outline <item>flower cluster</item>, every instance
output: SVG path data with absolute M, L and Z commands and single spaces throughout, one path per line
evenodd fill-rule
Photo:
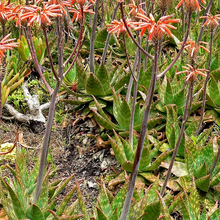
M 142 14 L 138 14 L 137 17 L 141 19 L 142 21 L 137 22 L 133 23 L 139 27 L 134 28 L 137 30 L 141 30 L 140 35 L 141 36 L 143 36 L 144 33 L 147 29 L 149 33 L 149 40 L 157 41 L 161 39 L 164 33 L 166 33 L 171 37 L 172 37 L 172 33 L 171 33 L 170 29 L 175 29 L 177 28 L 170 24 L 171 23 L 179 23 L 180 21 L 180 19 L 170 19 L 173 15 L 164 16 L 162 17 L 156 22 L 152 14 L 148 15 L 150 16 L 148 17 Z
M 9 33 L 8 35 L 3 38 L 0 42 L 0 64 L 2 63 L 2 59 L 5 55 L 6 50 L 10 50 L 13 49 L 13 48 L 18 46 L 18 43 L 12 41 L 17 40 L 15 39 L 9 39 L 10 35 Z
M 207 48 L 200 44 L 208 45 L 208 43 L 206 42 L 201 41 L 197 43 L 191 39 L 189 39 L 186 43 L 184 49 L 187 49 L 188 50 L 190 59 L 196 59 L 196 58 L 198 54 L 199 48 L 203 49 L 204 50 L 209 53 L 210 52 Z
M 206 16 L 199 17 L 207 20 L 205 22 L 203 25 L 203 27 L 207 25 L 210 29 L 212 31 L 219 25 L 220 15 L 220 14 L 214 15 L 208 14 L 208 12 Z
M 175 73 L 178 75 L 184 73 L 188 74 L 187 75 L 186 81 L 195 81 L 197 77 L 197 75 L 205 76 L 206 78 L 206 73 L 203 72 L 208 72 L 208 70 L 204 69 L 197 69 L 194 67 L 188 64 L 186 65 L 188 66 L 183 66 L 183 70 L 184 69 L 186 70 Z
M 176 7 L 177 10 L 183 3 L 184 2 L 185 2 L 186 8 L 189 12 L 194 12 L 197 8 L 200 12 L 201 9 L 199 3 L 199 1 L 197 0 L 181 0 Z M 201 0 L 202 3 L 205 4 L 205 0 Z

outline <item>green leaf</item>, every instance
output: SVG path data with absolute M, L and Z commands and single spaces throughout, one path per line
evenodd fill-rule
M 196 179 L 197 178 L 199 178 L 207 175 L 208 171 L 208 169 L 206 163 L 204 162 L 200 167 L 195 170 Z
M 120 107 L 117 110 L 117 114 L 114 114 L 115 117 L 120 126 L 125 129 L 129 130 L 130 122 L 131 113 L 130 108 L 127 102 L 125 101 L 127 100 L 123 100 L 121 104 L 120 103 Z
M 10 195 L 11 201 L 13 205 L 13 210 L 15 214 L 18 219 L 23 219 L 23 218 L 25 219 L 26 217 L 24 209 L 16 194 L 9 184 L 7 183 L 1 178 L 1 182 L 4 187 L 5 187 L 7 191 Z
M 107 94 L 107 91 L 109 94 L 109 90 L 111 93 L 110 82 L 109 75 L 105 66 L 104 63 L 102 63 L 99 68 L 96 74 L 95 74 L 102 84 L 103 87 L 106 94 Z
M 169 81 L 170 80 L 167 80 L 167 84 L 164 96 L 164 103 L 165 105 L 172 104 L 174 103 L 174 99 L 172 90 L 171 85 Z
M 38 206 L 34 204 L 30 204 L 32 205 L 27 209 L 26 214 L 27 218 L 31 220 L 37 220 L 35 219 L 41 220 L 45 220 L 44 216 L 42 212 Z
M 196 187 L 193 187 L 191 190 L 190 197 L 189 201 L 190 200 L 191 207 L 194 214 L 194 215 L 199 217 L 200 215 L 200 198 L 198 193 L 196 189 Z
M 143 220 L 157 220 L 160 214 L 161 206 L 160 202 L 158 200 L 157 202 L 153 202 L 147 205 L 144 210 L 146 213 L 146 214 L 143 218 Z
M 174 150 L 172 150 L 164 152 L 158 157 L 157 158 L 152 164 L 152 165 L 144 169 L 141 170 L 144 171 L 152 171 L 156 169 L 160 166 L 161 162 L 165 160 Z
M 139 170 L 143 170 L 144 168 L 148 167 L 151 161 L 151 157 L 149 147 L 145 146 L 147 147 L 143 147 L 143 150 L 140 163 L 139 168 Z
M 94 95 L 95 96 L 102 96 L 106 95 L 104 90 L 103 85 L 97 76 L 92 73 L 90 73 L 87 79 L 85 87 L 87 92 L 90 94 Z
M 201 190 L 205 192 L 208 192 L 210 184 L 210 173 L 209 175 L 202 177 L 198 179 L 197 178 L 195 182 L 197 187 Z
M 68 202 L 69 202 L 73 195 L 73 194 L 76 190 L 76 186 L 74 187 L 73 188 L 69 193 L 68 191 L 68 193 L 64 198 L 57 209 L 57 212 L 56 212 L 58 216 L 61 216 L 63 213 L 66 207 Z
M 116 141 L 114 140 L 109 136 L 108 136 L 110 140 L 111 145 L 117 160 L 121 165 L 126 161 L 127 161 L 126 155 L 125 154 L 123 145 L 120 140 L 117 134 L 115 132 L 115 137 Z

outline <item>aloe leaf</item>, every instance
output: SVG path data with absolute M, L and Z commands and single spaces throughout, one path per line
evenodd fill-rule
M 100 80 L 99 80 L 97 76 L 92 73 L 90 73 L 87 79 L 85 87 L 87 92 L 90 94 L 94 95 L 95 96 L 104 96 L 106 95 L 102 84 Z
M 116 115 L 114 115 L 116 119 L 121 127 L 128 130 L 130 125 L 130 121 L 131 113 L 130 108 L 127 102 L 125 101 L 127 100 L 123 100 L 122 103 L 121 103 Z
M 73 194 L 76 190 L 76 185 L 64 198 L 57 209 L 56 213 L 57 213 L 58 216 L 61 216 L 63 213 L 66 207 L 68 202 L 69 202 L 73 195 Z
M 183 219 L 190 220 L 192 220 L 191 216 L 190 216 L 188 207 L 181 196 L 180 197 L 180 203 L 182 207 Z
M 210 173 L 209 175 L 202 177 L 198 179 L 197 178 L 195 182 L 197 187 L 201 190 L 205 192 L 208 192 L 210 185 Z
M 83 196 L 82 194 L 77 180 L 75 179 L 77 190 L 77 194 L 79 202 L 79 203 L 82 213 L 82 214 L 86 215 L 84 217 L 85 220 L 90 220 L 90 218 L 87 211 L 83 197 Z
M 172 172 L 175 176 L 179 177 L 188 175 L 187 168 L 186 164 L 182 162 L 176 161 L 175 161 L 173 165 L 171 173 Z M 163 167 L 167 169 L 169 168 L 170 164 L 171 163 L 166 162 L 162 162 L 161 165 Z
M 87 75 L 80 60 L 78 58 L 75 64 L 76 66 L 76 71 L 79 84 L 79 86 L 80 86 L 85 89 L 86 85 L 85 87 L 87 79 Z
M 186 90 L 182 89 L 181 90 L 177 92 L 174 96 L 174 102 L 177 106 L 179 115 L 180 114 L 183 114 L 183 111 L 178 110 L 183 107 L 185 103 L 185 91 Z
M 138 174 L 145 178 L 145 179 L 151 183 L 155 183 L 153 182 L 157 181 L 158 178 L 153 174 L 149 172 L 139 172 Z
M 119 137 L 120 139 L 122 144 L 123 144 L 124 151 L 126 156 L 127 160 L 129 160 L 133 154 L 133 152 L 131 148 L 130 142 L 125 140 L 120 136 Z M 117 134 L 115 131 L 114 133 L 117 135 Z
M 146 214 L 145 215 L 144 217 L 143 215 L 143 220 L 157 220 L 160 214 L 161 206 L 160 202 L 159 201 L 157 202 L 153 202 L 147 205 L 144 210 Z
M 2 85 L 7 85 L 11 78 L 12 78 L 14 71 L 14 69 L 11 70 L 11 71 L 7 73 L 7 71 L 2 82 Z
M 49 194 L 48 190 L 49 180 L 49 174 L 48 171 L 44 177 L 43 181 L 42 188 L 39 198 L 36 203 L 36 205 L 40 207 L 41 208 L 45 208 L 43 207 L 47 206 L 48 198 Z
M 163 153 L 158 157 L 157 158 L 152 164 L 152 165 L 144 169 L 141 170 L 144 171 L 152 171 L 156 169 L 160 166 L 161 162 L 165 160 L 174 150 L 169 150 L 171 151 L 167 151 Z
M 174 98 L 173 93 L 170 82 L 168 81 L 170 80 L 167 80 L 167 84 L 164 96 L 164 101 L 165 105 L 172 104 L 174 103 Z
M 69 182 L 73 177 L 75 175 L 72 175 L 69 177 L 58 185 L 58 187 L 55 191 L 53 195 L 50 199 L 51 202 L 54 198 L 55 199 L 56 196 L 59 195 L 59 194 Z
M 130 74 L 127 74 L 125 75 L 119 79 L 118 79 L 114 85 L 112 85 L 115 91 L 120 91 L 124 88 L 126 84 L 128 84 L 130 78 Z
M 143 170 L 144 168 L 148 167 L 151 161 L 151 159 L 149 147 L 144 147 L 143 150 L 140 163 L 139 168 L 139 170 Z
M 24 77 L 22 77 L 19 81 L 15 82 L 11 87 L 10 85 L 10 92 L 13 92 L 17 87 L 21 85 L 24 80 Z
M 101 81 L 99 82 L 102 82 L 102 85 L 106 94 L 107 90 L 108 92 L 111 91 L 110 85 L 110 81 L 109 74 L 107 71 L 106 67 L 105 67 L 104 63 L 102 63 L 99 68 L 96 74 L 97 78 Z
M 106 188 L 104 183 L 103 182 L 100 195 L 98 203 L 99 203 L 99 207 L 101 211 L 102 209 L 103 214 L 105 214 L 105 216 L 110 217 L 112 214 L 112 210 L 109 199 L 107 193 Z
M 66 208 L 64 213 L 66 216 L 70 216 L 74 214 L 74 213 L 77 209 L 78 203 L 79 205 L 79 200 L 78 199 L 74 201 L 74 203 L 73 201 L 71 205 Z
M 45 220 L 44 216 L 41 210 L 37 205 L 34 204 L 30 204 L 32 205 L 27 209 L 26 214 L 27 218 L 32 219 Z
M 132 172 L 133 166 L 133 161 L 127 160 L 129 161 L 124 161 L 123 165 L 122 163 L 122 168 L 128 172 Z
M 118 193 L 112 203 L 112 209 L 114 212 L 117 208 L 117 216 L 120 216 L 124 202 L 126 195 L 128 186 L 129 185 L 125 184 L 124 185 Z
M 113 123 L 108 119 L 106 119 L 101 115 L 97 112 L 93 110 L 91 111 L 93 111 L 95 115 L 94 115 L 96 120 L 100 125 L 104 127 L 108 130 L 113 130 L 113 129 L 117 131 L 123 131 L 125 130 L 121 128 Z
M 207 166 L 204 162 L 200 167 L 195 170 L 195 174 L 196 178 L 199 178 L 207 175 L 208 171 Z
M 194 172 L 194 171 L 196 167 L 196 163 L 195 163 L 193 155 L 191 153 L 188 148 L 185 147 L 185 159 L 187 167 L 188 172 L 191 176 L 191 173 L 193 176 Z
M 173 147 L 174 149 L 177 139 L 177 138 L 179 135 L 179 129 L 177 115 L 177 110 L 176 106 L 172 105 L 167 105 L 166 108 L 167 112 L 166 127 L 166 135 L 169 143 L 172 149 Z
M 18 46 L 18 50 L 22 60 L 26 62 L 27 60 L 28 62 L 28 56 L 27 55 L 28 51 L 29 50 L 25 49 L 25 47 L 24 43 L 20 40 L 18 40 L 19 44 Z
M 197 154 L 198 151 L 196 146 L 190 138 L 185 134 L 185 145 L 187 148 L 191 153 L 195 160 L 198 156 L 198 152 Z
M 162 197 L 159 193 L 158 191 L 157 193 L 161 203 L 161 209 L 160 209 L 163 213 L 165 217 L 166 220 L 172 220 L 170 216 L 169 210 L 164 200 L 164 198 L 162 198 Z
M 200 202 L 199 204 L 200 198 L 195 186 L 191 189 L 191 191 L 189 199 L 193 213 L 194 213 L 194 216 L 199 217 L 200 215 Z
M 12 204 L 13 204 L 13 209 L 17 218 L 20 219 L 25 219 L 26 217 L 25 213 L 24 208 L 21 203 L 16 194 L 9 184 L 7 183 L 1 178 L 1 182 L 2 184 L 6 189 L 10 195 Z
M 218 184 L 219 182 L 220 184 L 220 172 L 212 178 L 212 181 L 210 185 L 212 187 Z
M 102 212 L 104 211 L 102 211 L 98 208 L 96 206 L 97 212 L 98 217 L 97 220 L 109 220 L 105 214 Z

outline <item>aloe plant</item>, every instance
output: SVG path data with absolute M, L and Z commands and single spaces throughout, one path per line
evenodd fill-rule
M 8 65 L 8 71 L 5 75 L 1 84 L 2 88 L 2 95 L 1 97 L 2 101 L 2 105 L 1 107 L 3 108 L 5 104 L 10 93 L 11 93 L 20 86 L 23 82 L 25 77 L 30 74 L 30 70 L 29 69 L 28 64 L 22 64 L 22 62 L 17 62 L 17 59 L 14 55 L 12 58 L 11 56 L 10 62 Z
M 158 198 L 156 191 L 158 187 L 158 178 L 155 183 L 151 185 L 146 189 L 141 186 L 145 183 L 141 177 L 138 177 L 137 180 L 130 211 L 127 220 L 136 220 L 140 219 L 145 220 L 157 220 L 160 215 L 162 215 L 162 206 Z M 123 202 L 124 202 L 128 185 L 129 184 L 125 183 L 115 197 L 112 194 L 106 187 L 104 183 L 101 186 L 100 195 L 99 193 L 98 201 L 96 205 L 96 209 L 94 215 L 92 219 L 97 220 L 114 220 L 119 219 L 122 210 Z
M 73 177 L 71 176 L 65 180 L 56 180 L 55 182 L 49 183 L 49 172 L 46 173 L 44 177 L 43 186 L 40 196 L 36 203 L 32 203 L 34 195 L 34 190 L 36 186 L 36 180 L 38 173 L 39 161 L 30 172 L 26 163 L 26 159 L 24 155 L 18 151 L 17 153 L 15 170 L 8 165 L 6 166 L 11 172 L 15 180 L 10 179 L 6 177 L 0 179 L 1 185 L 0 183 L 1 191 L 0 189 L 1 203 L 3 206 L 4 210 L 10 219 L 37 219 L 41 220 L 48 219 L 57 219 L 61 220 L 66 218 L 63 216 L 67 216 L 72 219 L 78 219 L 85 214 L 79 214 L 78 208 L 82 202 L 82 197 L 74 202 L 68 207 L 67 204 L 76 190 L 79 191 L 78 185 L 73 187 L 63 199 L 59 205 L 56 205 L 56 198 Z M 52 210 L 56 209 L 56 212 L 52 211 Z
M 143 176 L 144 178 L 150 182 L 154 182 L 156 178 L 151 172 L 157 169 L 160 165 L 162 161 L 166 160 L 169 155 L 173 152 L 173 150 L 162 152 L 161 154 L 159 150 L 163 142 L 161 143 L 157 142 L 153 137 L 149 135 L 148 137 L 151 141 L 155 143 L 156 144 L 150 144 L 146 142 L 143 151 L 139 168 L 139 175 Z M 115 132 L 114 133 L 114 138 L 109 137 L 111 145 L 117 160 L 125 171 L 130 172 L 132 171 L 136 150 L 137 145 L 137 141 L 134 141 L 134 149 L 132 149 L 129 141 L 127 141 L 121 137 Z M 156 158 L 154 161 L 152 159 Z
M 211 206 L 206 203 L 202 207 L 200 203 L 201 199 L 199 193 L 194 185 L 188 190 L 183 187 L 185 186 L 182 186 L 184 193 L 180 193 L 175 197 L 173 202 L 172 203 L 169 208 L 170 213 L 171 212 L 175 209 L 182 215 L 182 219 L 185 220 L 214 220 L 219 218 L 220 210 L 217 203 Z M 190 194 L 187 193 L 189 190 Z
M 43 38 L 38 38 L 34 36 L 33 38 L 33 42 L 36 53 L 37 59 L 39 63 L 40 64 L 42 65 L 44 61 L 45 56 L 46 46 L 42 39 Z M 23 35 L 20 37 L 21 38 L 17 40 L 19 44 L 18 46 L 18 50 L 19 54 L 20 55 L 22 60 L 26 62 L 27 61 L 31 59 L 31 56 L 29 48 L 28 43 L 25 37 Z
M 85 71 L 82 65 L 79 60 L 75 65 L 74 70 L 69 73 L 66 77 L 64 88 L 71 94 L 76 98 L 72 100 L 68 99 L 61 99 L 61 101 L 74 105 L 81 108 L 81 107 L 86 106 L 90 108 L 95 108 L 95 103 L 92 97 L 94 95 L 102 107 L 106 107 L 109 101 L 112 102 L 112 94 L 113 96 L 112 88 L 119 92 L 124 88 L 125 84 L 127 84 L 129 80 L 129 74 L 123 73 L 123 66 L 126 64 L 123 64 L 121 68 L 117 71 L 117 68 L 109 70 L 110 68 L 105 66 L 104 64 L 101 64 L 100 67 L 96 67 L 95 73 L 88 73 L 88 71 Z M 72 84 L 77 84 L 77 92 L 69 90 L 67 87 Z
M 190 138 L 185 134 L 185 157 L 184 162 L 178 161 L 174 162 L 173 174 L 179 177 L 185 176 L 195 180 L 195 184 L 197 188 L 207 193 L 209 190 L 217 190 L 220 184 L 220 178 L 219 180 L 220 172 L 220 163 L 216 160 L 219 150 L 219 145 L 218 147 L 219 142 L 216 137 L 212 138 L 207 142 L 208 139 L 212 130 L 212 126 L 211 128 L 207 130 L 202 133 L 197 137 Z M 161 165 L 165 167 L 168 167 L 168 163 Z

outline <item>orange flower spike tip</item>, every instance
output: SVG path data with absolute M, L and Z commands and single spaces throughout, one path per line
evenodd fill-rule
M 85 4 L 85 0 L 76 0 L 76 1 L 78 4 L 83 6 Z
M 201 9 L 199 3 L 199 1 L 197 0 L 181 0 L 176 7 L 177 10 L 183 3 L 184 1 L 187 9 L 187 10 L 192 12 L 196 10 L 197 8 L 200 12 Z M 205 4 L 205 0 L 201 0 L 202 3 Z
M 18 43 L 16 42 L 12 42 L 17 39 L 7 39 L 9 38 L 11 34 L 9 34 L 3 38 L 0 42 L 0 51 L 3 51 L 9 49 L 9 50 L 15 48 L 13 47 L 17 47 L 18 45 Z
M 200 75 L 206 77 L 207 75 L 207 74 L 203 72 L 209 72 L 209 70 L 203 69 L 197 69 L 192 66 L 188 64 L 187 63 L 187 67 L 183 66 L 182 68 L 186 70 L 181 71 L 176 73 L 178 75 L 184 73 L 188 74 L 187 75 L 186 81 L 188 82 L 189 81 L 195 81 L 197 77 L 197 75 Z
M 207 19 L 203 25 L 203 27 L 207 25 L 211 30 L 212 32 L 219 24 L 219 22 L 218 22 L 220 19 L 220 14 L 214 15 L 214 16 L 210 14 L 206 13 L 208 14 L 205 16 L 200 17 L 200 18 Z
M 126 29 L 124 25 L 124 22 L 122 20 L 118 21 L 117 20 L 113 20 L 111 24 L 108 25 L 109 29 L 108 27 L 108 32 L 111 33 L 117 34 L 117 36 L 118 38 L 121 33 L 123 34 L 126 33 Z M 128 21 L 127 23 L 129 23 Z
M 140 26 L 135 29 L 137 30 L 141 30 L 140 36 L 144 36 L 143 35 L 147 28 L 149 32 L 149 40 L 154 39 L 152 40 L 156 41 L 162 38 L 163 34 L 166 33 L 170 36 L 172 37 L 172 34 L 170 30 L 168 29 L 175 29 L 177 28 L 172 25 L 168 23 L 177 23 L 181 20 L 179 19 L 170 19 L 173 15 L 164 16 L 159 19 L 158 22 L 155 22 L 155 20 L 152 14 L 149 14 L 149 19 L 148 17 L 144 15 L 138 14 L 138 17 L 144 22 L 136 22 L 135 24 Z

